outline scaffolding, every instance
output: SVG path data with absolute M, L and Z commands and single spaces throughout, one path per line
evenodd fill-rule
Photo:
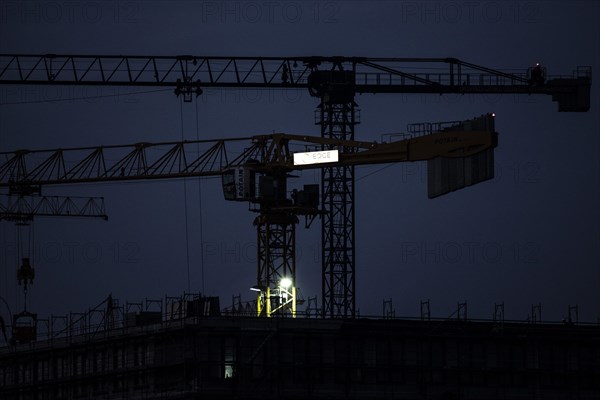
M 503 332 L 496 331 L 494 320 L 479 321 L 448 318 L 441 320 L 388 318 L 366 319 L 280 318 L 238 317 L 223 313 L 219 316 L 204 316 L 193 304 L 207 297 L 185 294 L 179 297 L 120 304 L 113 299 L 87 313 L 73 313 L 53 319 L 69 327 L 62 336 L 0 349 L 0 398 L 5 400 L 64 399 L 162 399 L 167 400 L 201 398 L 239 399 L 290 398 L 331 398 L 425 399 L 434 398 L 490 399 L 524 399 L 537 392 L 540 398 L 597 398 L 600 394 L 600 369 L 591 356 L 600 350 L 598 326 L 581 324 L 505 322 Z M 145 325 L 149 319 L 127 319 L 127 313 L 157 312 L 161 306 L 163 315 L 172 317 L 159 323 Z M 233 301 L 237 311 L 241 303 L 239 298 Z M 115 320 L 108 319 L 111 306 Z

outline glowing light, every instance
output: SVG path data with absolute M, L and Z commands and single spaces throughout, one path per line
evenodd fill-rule
M 286 289 L 292 286 L 292 282 L 291 279 L 287 278 L 282 278 L 280 282 L 280 286 Z

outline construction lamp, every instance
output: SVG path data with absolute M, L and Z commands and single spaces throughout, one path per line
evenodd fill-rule
M 286 289 L 292 286 L 292 282 L 291 279 L 287 278 L 282 278 L 280 282 L 280 286 Z

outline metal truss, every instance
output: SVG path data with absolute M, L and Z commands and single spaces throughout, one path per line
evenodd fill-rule
M 252 145 L 246 149 L 242 149 L 242 154 L 229 162 L 226 143 L 230 145 L 241 140 L 249 141 L 248 137 L 243 139 L 207 141 L 155 143 L 139 143 L 131 145 L 90 147 L 33 151 L 21 150 L 9 153 L 0 153 L 0 159 L 4 159 L 0 164 L 0 186 L 10 186 L 14 183 L 42 185 L 46 184 L 75 183 L 139 179 L 170 178 L 193 176 L 219 176 L 226 167 L 241 163 L 248 159 L 259 155 L 260 144 Z
M 15 221 L 20 222 L 32 220 L 35 217 L 43 216 L 76 217 L 84 217 L 108 219 L 105 209 L 104 198 L 100 197 L 53 196 L 29 196 L 0 194 L 0 220 Z
M 388 143 L 366 142 L 345 139 L 341 137 L 352 136 L 347 129 L 356 122 L 356 112 L 352 105 L 346 104 L 343 109 L 336 106 L 322 109 L 323 116 L 328 115 L 323 129 L 331 129 L 330 137 L 319 137 L 278 133 L 244 138 L 154 143 L 140 143 L 125 145 L 38 150 L 19 150 L 8 152 L 0 152 L 0 187 L 10 187 L 11 193 L 24 194 L 39 191 L 35 186 L 63 184 L 154 179 L 164 179 L 203 176 L 220 176 L 236 167 L 247 167 L 259 172 L 270 174 L 294 170 L 323 168 L 327 164 L 310 164 L 294 165 L 292 146 L 303 149 L 325 147 L 338 149 L 340 155 L 336 166 L 348 166 L 424 160 L 440 156 L 466 156 L 494 146 L 495 133 L 484 131 L 461 132 L 445 131 L 400 140 Z M 437 137 L 461 135 L 461 142 L 435 141 Z
M 571 75 L 553 76 L 530 69 L 514 72 L 505 72 L 451 58 L 290 57 L 212 57 L 185 55 L 175 56 L 69 55 L 46 54 L 42 55 L 0 54 L 0 84 L 151 86 L 174 88 L 177 95 L 183 94 L 185 102 L 202 93 L 202 88 L 228 88 L 307 89 L 311 95 L 320 98 L 321 137 L 331 139 L 353 140 L 356 120 L 354 97 L 357 93 L 374 93 L 547 94 L 558 103 L 559 111 L 588 111 L 590 106 L 591 67 L 579 67 Z M 251 160 L 250 154 L 260 154 L 264 162 L 267 148 L 254 145 L 231 162 L 226 158 L 225 141 L 219 141 L 207 150 L 200 150 L 201 142 L 196 142 L 196 155 L 186 151 L 187 143 L 170 143 L 169 151 L 161 152 L 159 157 L 148 153 L 157 146 L 141 143 L 133 150 L 119 147 L 124 152 L 116 163 L 107 163 L 104 153 L 117 148 L 79 149 L 89 152 L 86 157 L 74 164 L 66 163 L 62 150 L 55 150 L 47 160 L 31 169 L 26 162 L 27 152 L 0 155 L 7 160 L 0 165 L 0 186 L 11 186 L 15 182 L 45 184 L 212 175 L 221 175 L 224 170 Z M 327 317 L 355 317 L 354 189 L 354 170 L 352 164 L 338 166 L 325 168 L 322 173 L 323 239 L 323 315 Z M 281 149 L 272 149 L 272 155 L 282 156 Z M 326 148 L 332 148 L 332 143 L 320 143 Z M 271 159 L 281 165 L 283 158 Z
M 259 316 L 290 315 L 296 317 L 296 274 L 295 251 L 295 227 L 299 220 L 293 213 L 279 212 L 275 210 L 270 210 L 262 213 L 255 219 L 254 223 L 257 228 L 258 280 L 257 285 L 252 289 L 258 292 L 257 311 Z
M 559 103 L 559 111 L 587 111 L 589 107 L 589 91 L 591 83 L 591 67 L 582 67 L 569 76 L 548 76 L 544 70 L 544 80 L 533 79 L 531 69 L 509 73 L 450 58 L 290 57 L 210 57 L 186 55 L 170 57 L 148 56 L 60 55 L 28 55 L 0 54 L 0 84 L 59 84 L 153 86 L 174 87 L 176 94 L 184 94 L 184 99 L 189 100 L 192 94 L 200 94 L 203 87 L 308 89 L 310 94 L 321 99 L 321 137 L 353 140 L 355 119 L 354 98 L 356 93 L 487 93 L 548 94 Z M 17 155 L 0 168 L 0 180 L 40 181 L 44 183 L 73 182 L 221 174 L 223 170 L 237 164 L 227 160 L 224 140 L 194 157 L 185 151 L 186 144 L 173 144 L 169 151 L 158 158 L 152 159 L 147 150 L 155 145 L 141 144 L 110 166 L 106 165 L 105 148 L 97 148 L 82 161 L 67 169 L 61 149 L 45 162 L 30 171 L 23 162 L 24 154 Z M 354 172 L 352 166 L 335 166 L 322 171 L 324 220 L 323 225 L 323 316 L 355 316 L 354 279 Z M 249 160 L 256 148 L 238 157 L 239 164 Z M 344 87 L 346 100 L 339 96 L 340 85 Z
M 354 165 L 423 160 L 443 155 L 462 156 L 494 146 L 495 132 L 464 132 L 444 131 L 388 143 L 362 142 L 354 140 L 354 126 L 358 121 L 354 101 L 323 101 L 319 109 L 322 137 L 278 134 L 256 136 L 249 138 L 160 143 L 140 143 L 132 145 L 31 151 L 23 150 L 0 154 L 0 185 L 16 193 L 36 190 L 36 186 L 58 184 L 225 175 L 235 168 L 250 169 L 278 179 L 280 187 L 284 188 L 288 172 L 295 169 L 322 168 L 322 194 L 323 316 L 350 318 L 356 317 L 355 290 Z M 296 314 L 295 257 L 295 226 L 298 222 L 297 215 L 315 215 L 316 211 L 301 204 L 293 205 L 285 189 L 273 199 L 245 197 L 241 200 L 260 203 L 260 215 L 256 220 L 258 243 L 257 312 L 265 316 Z M 335 165 L 319 164 L 294 165 L 290 144 L 334 149 L 341 153 Z M 291 280 L 290 286 L 281 284 L 283 277 Z M 236 154 L 235 158 L 229 157 L 230 152 Z
M 322 169 L 321 177 L 322 195 L 321 203 L 323 212 L 322 233 L 322 282 L 323 310 L 322 315 L 327 318 L 352 318 L 356 317 L 355 280 L 355 209 L 354 205 L 355 193 L 354 166 L 335 166 Z M 332 103 L 322 102 L 319 108 L 321 132 L 322 137 L 343 140 L 354 140 L 355 126 L 357 122 L 355 104 L 352 100 L 348 102 Z M 353 152 L 348 147 L 344 152 Z
M 85 85 L 146 86 L 174 87 L 177 94 L 201 94 L 200 88 L 212 87 L 310 89 L 313 95 L 320 96 L 315 90 L 319 87 L 320 82 L 311 79 L 311 73 L 317 70 L 325 71 L 337 68 L 355 72 L 353 84 L 355 93 L 531 93 L 554 95 L 561 93 L 580 93 L 583 85 L 589 87 L 591 80 L 591 67 L 579 67 L 570 75 L 547 75 L 545 85 L 532 84 L 530 68 L 515 72 L 506 72 L 451 58 L 379 58 L 357 57 L 214 57 L 188 55 L 172 56 L 75 55 L 55 55 L 0 54 L 0 84 Z

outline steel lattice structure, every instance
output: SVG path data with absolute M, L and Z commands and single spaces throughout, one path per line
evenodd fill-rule
M 345 254 L 353 248 L 353 233 L 348 241 L 349 219 L 353 217 L 352 201 L 345 194 L 354 180 L 345 172 L 356 165 L 425 160 L 437 156 L 466 157 L 496 146 L 495 132 L 489 131 L 444 131 L 389 143 L 360 142 L 340 138 L 350 136 L 340 130 L 347 125 L 337 122 L 331 125 L 330 138 L 282 134 L 262 135 L 250 138 L 158 143 L 141 143 L 129 145 L 29 151 L 23 150 L 0 154 L 0 187 L 7 187 L 15 193 L 34 191 L 41 185 L 104 182 L 150 179 L 167 179 L 200 176 L 223 176 L 225 199 L 257 203 L 260 214 L 256 219 L 258 272 L 255 289 L 259 292 L 257 305 L 259 314 L 269 316 L 275 313 L 296 314 L 296 286 L 286 287 L 280 283 L 287 277 L 295 283 L 295 226 L 298 221 L 297 215 L 316 216 L 318 199 L 311 201 L 287 198 L 287 175 L 292 170 L 320 168 L 319 164 L 295 164 L 290 145 L 315 146 L 330 148 L 341 153 L 335 165 L 327 167 L 324 172 L 325 192 L 322 197 L 324 217 L 335 216 L 331 222 L 335 230 L 327 232 L 333 244 L 325 248 L 329 269 L 325 271 L 334 284 L 326 288 L 329 295 L 327 304 L 333 311 L 326 316 L 335 317 L 354 317 L 354 298 L 349 296 L 354 288 L 353 260 L 345 259 Z M 277 192 L 228 197 L 228 179 L 240 169 L 244 176 L 257 173 L 266 178 L 276 180 Z M 354 110 L 346 105 L 332 107 L 339 117 L 352 117 Z M 228 154 L 233 150 L 237 156 L 232 159 Z M 325 117 L 331 113 L 327 110 L 322 110 Z
M 358 57 L 217 57 L 190 55 L 168 56 L 81 55 L 56 55 L 0 54 L 0 84 L 150 86 L 175 88 L 178 94 L 200 94 L 203 87 L 309 89 L 315 97 L 328 91 L 328 82 L 313 75 L 316 70 L 327 71 L 335 68 L 354 72 L 353 89 L 355 93 L 472 93 L 477 94 L 490 93 L 541 94 L 551 95 L 558 102 L 560 111 L 587 111 L 589 107 L 589 88 L 591 80 L 591 67 L 578 67 L 572 74 L 556 75 L 547 75 L 543 85 L 532 85 L 531 70 L 526 68 L 517 72 L 505 72 L 452 58 L 380 58 Z M 406 72 L 417 69 L 418 73 Z
M 323 221 L 322 228 L 322 312 L 325 317 L 335 317 L 354 318 L 356 314 L 355 283 L 355 207 L 354 166 L 335 166 L 322 169 L 321 177 Z M 331 102 L 324 99 L 319 108 L 321 132 L 322 137 L 344 140 L 354 140 L 354 132 L 357 121 L 354 101 Z M 346 153 L 353 149 L 345 149 Z
M 295 236 L 295 227 L 299 220 L 293 212 L 277 211 L 275 212 L 264 212 L 254 220 L 254 224 L 257 228 L 258 281 L 255 289 L 260 291 L 258 296 L 257 309 L 259 316 L 278 314 L 296 314 L 296 299 L 295 286 L 284 287 L 279 283 L 286 278 L 295 283 L 296 275 Z
M 157 56 L 22 54 L 0 54 L 0 84 L 149 86 L 170 87 L 187 101 L 202 93 L 202 88 L 238 88 L 307 89 L 311 95 L 320 99 L 319 111 L 322 138 L 353 139 L 356 120 L 355 95 L 363 93 L 506 94 L 542 94 L 551 96 L 553 101 L 558 101 L 558 111 L 583 112 L 590 110 L 591 67 L 579 67 L 571 74 L 551 75 L 539 67 L 525 69 L 515 72 L 506 72 L 451 58 L 380 58 L 358 57 L 217 57 L 186 55 L 172 56 Z M 351 317 L 355 315 L 354 178 L 352 166 L 324 169 L 322 177 L 323 190 L 322 207 L 328 212 L 323 221 L 323 315 Z M 119 175 L 128 176 L 127 168 L 143 172 L 147 162 L 132 153 L 132 158 L 118 169 L 110 171 L 115 179 Z M 103 168 L 99 164 L 88 168 Z
M 35 216 L 80 217 L 87 217 L 108 219 L 105 209 L 104 198 L 100 197 L 55 196 L 34 196 L 12 195 L 0 194 L 0 220 L 16 221 L 19 222 L 32 220 Z
M 21 193 L 32 187 L 48 185 L 164 179 L 205 176 L 220 176 L 234 168 L 245 166 L 257 171 L 268 173 L 283 173 L 295 170 L 323 168 L 323 164 L 294 165 L 292 146 L 330 147 L 340 149 L 339 159 L 335 166 L 349 166 L 425 160 L 438 156 L 450 157 L 469 156 L 492 146 L 495 139 L 493 132 L 485 131 L 443 131 L 387 143 L 369 142 L 280 133 L 241 138 L 153 143 L 141 143 L 122 145 L 31 150 L 18 150 L 0 153 L 0 187 L 10 188 L 16 193 Z M 438 141 L 449 134 L 460 138 L 459 142 Z

